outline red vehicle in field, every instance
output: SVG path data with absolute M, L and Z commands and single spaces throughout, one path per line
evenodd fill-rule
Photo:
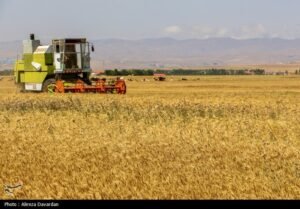
M 165 81 L 166 79 L 166 75 L 164 74 L 154 74 L 154 80 L 159 81 Z

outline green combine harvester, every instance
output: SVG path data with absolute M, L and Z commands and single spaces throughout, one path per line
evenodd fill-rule
M 35 40 L 34 34 L 30 34 L 30 40 L 23 40 L 23 55 L 22 59 L 16 61 L 14 69 L 14 75 L 16 84 L 21 88 L 21 92 L 50 92 L 63 93 L 67 92 L 80 93 L 86 93 L 90 92 L 97 93 L 111 93 L 126 94 L 126 84 L 124 80 L 118 78 L 108 84 L 105 79 L 96 78 L 90 81 L 90 77 L 92 70 L 90 64 L 90 45 L 85 38 L 71 39 L 56 39 L 52 40 L 52 45 L 41 45 L 40 40 Z M 94 51 L 94 47 L 91 45 L 91 51 Z

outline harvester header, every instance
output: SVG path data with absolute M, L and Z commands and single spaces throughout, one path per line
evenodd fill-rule
M 91 92 L 98 93 L 111 93 L 126 94 L 126 85 L 124 80 L 118 78 L 110 83 L 106 82 L 106 79 L 96 79 L 90 80 L 90 76 L 92 71 L 90 64 L 90 43 L 84 38 L 53 39 L 51 45 L 41 45 L 40 40 L 36 40 L 34 34 L 30 34 L 30 40 L 23 40 L 23 54 L 22 59 L 16 61 L 14 70 L 15 82 L 21 87 L 22 91 L 37 91 L 62 93 L 66 92 L 81 93 Z M 93 52 L 94 48 L 95 47 L 91 47 Z

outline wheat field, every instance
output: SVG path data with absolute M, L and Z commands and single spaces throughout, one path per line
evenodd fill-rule
M 142 82 L 140 78 L 128 83 L 128 95 L 123 95 L 16 93 L 13 81 L 9 78 L 0 79 L 0 186 L 21 184 L 22 186 L 9 192 L 0 190 L 0 199 L 186 199 L 300 199 L 300 76 L 212 76 L 210 77 L 187 77 L 187 81 L 181 81 L 181 77 L 169 77 L 166 82 Z

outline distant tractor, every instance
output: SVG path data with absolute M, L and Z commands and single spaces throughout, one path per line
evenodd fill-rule
M 166 75 L 164 74 L 154 74 L 154 80 L 157 81 L 165 81 L 166 79 Z
M 23 40 L 23 54 L 22 59 L 16 61 L 14 71 L 15 82 L 20 86 L 22 91 L 50 92 L 65 93 L 63 92 L 84 93 L 90 92 L 97 93 L 111 93 L 126 94 L 126 85 L 124 79 L 117 79 L 111 83 L 107 84 L 105 79 L 98 79 L 91 81 L 90 77 L 92 70 L 90 66 L 90 43 L 84 38 L 53 39 L 51 45 L 41 45 L 40 40 L 35 40 L 34 34 L 30 34 L 30 40 Z M 94 51 L 94 47 L 91 45 L 91 50 Z

